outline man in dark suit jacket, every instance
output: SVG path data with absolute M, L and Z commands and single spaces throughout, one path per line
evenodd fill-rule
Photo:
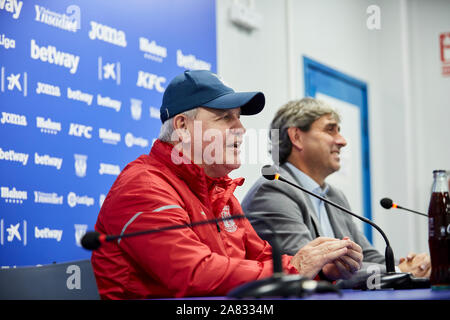
M 340 132 L 340 118 L 337 112 L 325 103 L 312 97 L 299 100 L 289 102 L 280 108 L 271 123 L 271 130 L 278 130 L 279 141 L 272 141 L 272 157 L 280 163 L 279 172 L 281 176 L 348 209 L 350 206 L 344 194 L 340 190 L 324 182 L 327 176 L 340 169 L 340 150 L 348 144 Z M 287 184 L 260 178 L 248 192 L 242 203 L 243 211 L 254 216 L 262 216 L 271 223 L 281 239 L 283 253 L 292 254 L 312 240 L 319 237 L 341 238 L 348 237 L 362 247 L 365 264 L 378 264 L 381 273 L 384 269 L 385 258 L 369 242 L 353 221 L 352 217 L 308 194 Z M 398 269 L 403 272 L 411 272 L 416 276 L 429 276 L 431 265 L 428 254 L 411 254 L 406 258 L 400 259 Z M 254 228 L 263 239 L 270 240 L 270 232 L 255 219 L 250 219 Z

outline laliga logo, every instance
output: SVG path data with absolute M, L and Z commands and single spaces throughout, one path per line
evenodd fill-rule
M 86 176 L 87 166 L 87 157 L 86 155 L 74 154 L 75 162 L 75 171 L 77 176 L 81 178 Z

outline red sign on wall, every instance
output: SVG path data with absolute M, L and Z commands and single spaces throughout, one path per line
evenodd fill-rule
M 442 66 L 442 75 L 445 76 L 450 76 L 450 32 L 446 32 L 448 33 L 441 33 L 439 38 L 440 40 L 440 55 Z

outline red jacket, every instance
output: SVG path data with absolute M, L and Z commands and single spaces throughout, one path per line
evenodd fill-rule
M 108 242 L 92 254 L 92 263 L 101 297 L 105 299 L 129 299 L 161 297 L 206 296 L 225 295 L 233 288 L 247 282 L 267 277 L 272 274 L 271 246 L 267 242 L 260 239 L 247 219 L 236 219 L 214 224 L 174 230 L 123 239 L 119 242 Z M 243 214 L 241 206 L 233 194 L 237 186 L 243 184 L 243 178 L 233 180 L 228 177 L 213 179 L 205 175 L 204 170 L 195 164 L 174 164 L 171 159 L 172 145 L 156 140 L 149 155 L 143 155 L 126 166 L 112 186 L 101 208 L 95 228 L 98 232 L 108 234 L 118 234 L 188 223 L 230 215 Z M 287 273 L 297 273 L 296 269 L 290 264 L 291 256 L 283 255 L 283 267 Z

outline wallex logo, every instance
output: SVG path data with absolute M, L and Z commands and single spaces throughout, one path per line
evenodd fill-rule
M 27 72 L 19 73 L 7 73 L 5 67 L 1 67 L 0 72 L 0 92 L 6 92 L 6 90 L 11 91 L 17 91 L 22 93 L 25 98 L 27 95 L 28 80 L 28 76 Z M 6 84 L 6 89 L 4 88 Z

